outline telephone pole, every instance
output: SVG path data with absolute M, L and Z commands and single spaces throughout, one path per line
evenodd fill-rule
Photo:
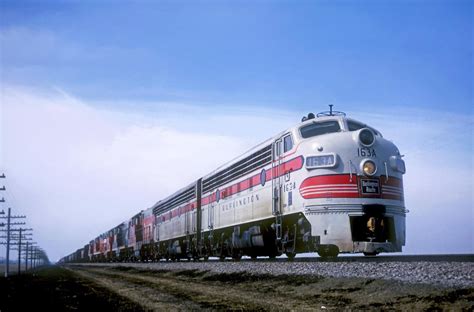
M 31 240 L 31 238 L 27 238 L 27 236 L 31 236 L 33 234 L 31 233 L 22 233 L 26 231 L 31 231 L 32 229 L 19 228 L 18 245 L 18 275 L 22 274 L 21 273 L 21 261 L 22 239 L 28 243 L 28 240 Z
M 26 218 L 26 216 L 12 216 L 11 213 L 11 208 L 8 208 L 8 211 L 7 216 L 1 216 L 0 219 L 6 219 L 6 230 L 0 230 L 2 232 L 6 232 L 6 262 L 5 277 L 8 277 L 9 271 L 11 237 L 11 232 L 16 230 L 17 229 L 12 229 L 12 226 L 17 225 L 23 225 L 26 223 L 22 222 L 12 222 L 12 219 L 19 219 Z M 0 189 L 0 191 L 5 191 L 7 187 L 3 186 Z M 1 178 L 6 178 L 5 174 L 3 173 L 0 177 Z M 5 201 L 4 197 L 0 200 L 0 202 L 4 203 Z M 5 223 L 2 222 L 0 225 L 5 227 Z M 0 213 L 0 214 L 4 215 L 5 214 L 3 210 Z M 21 236 L 20 234 L 20 238 L 21 240 Z
M 34 246 L 35 242 L 30 242 L 32 233 L 25 233 L 34 229 L 28 228 L 15 228 L 14 226 L 27 224 L 24 222 L 14 222 L 18 219 L 23 219 L 27 217 L 20 215 L 16 216 L 11 214 L 11 208 L 8 208 L 8 212 L 5 217 L 5 212 L 2 208 L 0 212 L 0 219 L 6 219 L 4 220 L 0 220 L 0 227 L 6 227 L 6 229 L 0 229 L 0 232 L 6 232 L 4 236 L 0 236 L 1 239 L 6 239 L 6 241 L 0 241 L 0 245 L 6 245 L 6 256 L 5 277 L 8 277 L 10 270 L 10 250 L 18 250 L 18 274 L 21 274 L 22 250 L 22 246 L 26 241 L 25 260 L 25 270 L 28 270 L 28 260 L 30 260 L 30 268 L 36 267 L 36 261 L 43 263 L 49 263 L 49 259 L 44 251 L 38 247 Z M 0 191 L 6 191 L 6 186 L 0 187 Z M 4 197 L 2 196 L 0 203 L 4 203 L 5 201 Z M 1 174 L 0 178 L 5 178 L 5 174 Z
M 1 198 L 0 203 L 4 203 L 5 201 L 4 197 L 2 195 L 2 200 Z M 2 188 L 0 188 L 1 191 L 5 191 L 6 189 L 4 185 Z M 3 173 L 0 177 L 1 178 L 6 178 L 5 174 Z M 1 214 L 5 214 L 4 213 L 3 209 Z
M 25 273 L 28 269 L 28 251 L 29 243 L 27 240 L 26 244 L 25 255 Z
M 7 229 L 5 230 L 0 230 L 0 231 L 5 232 L 6 232 L 6 262 L 5 277 L 8 277 L 9 269 L 10 252 L 11 238 L 11 232 L 20 230 L 18 229 L 12 229 L 11 226 L 16 225 L 23 225 L 27 223 L 23 222 L 11 222 L 12 219 L 23 219 L 27 217 L 25 216 L 12 216 L 11 213 L 11 208 L 8 208 L 8 213 L 6 217 L 0 217 L 0 219 L 7 219 Z
M 26 267 L 30 269 L 30 270 L 33 269 L 33 249 L 37 247 L 36 246 L 37 243 L 33 241 L 29 242 L 26 255 L 25 260 L 26 258 Z M 29 265 L 28 263 L 29 260 Z

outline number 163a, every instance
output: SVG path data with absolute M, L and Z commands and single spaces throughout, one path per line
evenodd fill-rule
M 358 156 L 361 157 L 376 157 L 376 154 L 375 149 L 365 148 L 358 148 Z

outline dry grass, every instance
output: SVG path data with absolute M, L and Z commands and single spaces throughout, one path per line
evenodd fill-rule
M 258 275 L 246 273 L 217 274 L 206 271 L 192 270 L 170 271 L 137 270 L 133 268 L 113 267 L 88 267 L 72 267 L 78 274 L 116 292 L 130 300 L 140 304 L 144 309 L 159 311 L 166 309 L 179 310 L 241 310 L 264 311 L 271 310 L 292 311 L 306 311 L 334 309 L 367 310 L 392 309 L 409 310 L 441 309 L 452 310 L 469 310 L 474 308 L 474 289 L 443 289 L 427 285 L 415 285 L 392 281 L 354 278 L 325 278 L 312 276 L 284 275 L 277 276 L 268 274 Z

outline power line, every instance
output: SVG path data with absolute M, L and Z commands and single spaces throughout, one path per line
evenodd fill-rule
M 27 232 L 34 230 L 31 228 L 14 228 L 14 226 L 18 226 L 25 225 L 25 222 L 14 222 L 18 219 L 24 219 L 27 217 L 23 215 L 11 215 L 11 208 L 8 208 L 8 212 L 5 217 L 5 211 L 1 210 L 0 213 L 0 219 L 4 219 L 6 221 L 0 222 L 0 227 L 6 227 L 6 229 L 0 229 L 0 232 L 5 232 L 5 235 L 0 235 L 0 239 L 6 239 L 6 241 L 0 241 L 0 245 L 6 245 L 6 262 L 5 277 L 8 277 L 10 261 L 10 250 L 14 251 L 18 251 L 18 274 L 21 274 L 22 250 L 22 245 L 26 244 L 26 248 L 24 252 L 25 266 L 26 271 L 28 268 L 28 260 L 30 260 L 30 268 L 36 267 L 36 264 L 40 265 L 49 263 L 49 260 L 46 254 L 41 248 L 34 246 L 35 242 L 32 241 L 32 233 Z M 0 203 L 4 203 L 5 201 L 4 197 L 1 198 Z M 0 191 L 5 191 L 7 187 L 3 186 Z M 1 178 L 5 178 L 4 172 L 0 177 Z
M 11 208 L 8 208 L 8 213 L 6 217 L 0 217 L 0 219 L 7 219 L 7 226 L 6 233 L 7 231 L 6 240 L 6 262 L 5 277 L 8 277 L 9 270 L 10 250 L 10 245 L 11 231 L 15 231 L 20 229 L 11 229 L 12 224 L 13 225 L 22 225 L 26 223 L 22 222 L 18 222 L 11 224 L 11 219 L 23 219 L 27 217 L 25 216 L 12 216 L 11 213 Z M 21 234 L 21 229 L 20 231 L 20 236 Z M 2 230 L 0 231 L 4 231 L 6 230 Z

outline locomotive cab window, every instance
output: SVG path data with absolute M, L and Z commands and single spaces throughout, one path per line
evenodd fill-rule
M 364 124 L 351 120 L 347 120 L 347 127 L 348 131 L 355 131 L 359 130 L 363 128 L 368 128 L 373 131 L 376 135 L 381 136 L 380 132 L 379 132 L 371 127 L 368 126 Z
M 349 121 L 349 120 L 347 121 L 348 131 L 355 131 L 366 127 L 366 125 L 364 124 L 353 121 Z
M 338 132 L 342 130 L 341 129 L 338 121 L 332 120 L 333 121 L 329 121 L 314 123 L 301 127 L 300 130 L 301 136 L 304 138 L 308 138 L 316 136 L 325 134 Z
M 293 148 L 293 141 L 291 135 L 288 135 L 284 137 L 283 141 L 284 149 L 283 147 L 283 152 L 285 153 L 289 151 Z

